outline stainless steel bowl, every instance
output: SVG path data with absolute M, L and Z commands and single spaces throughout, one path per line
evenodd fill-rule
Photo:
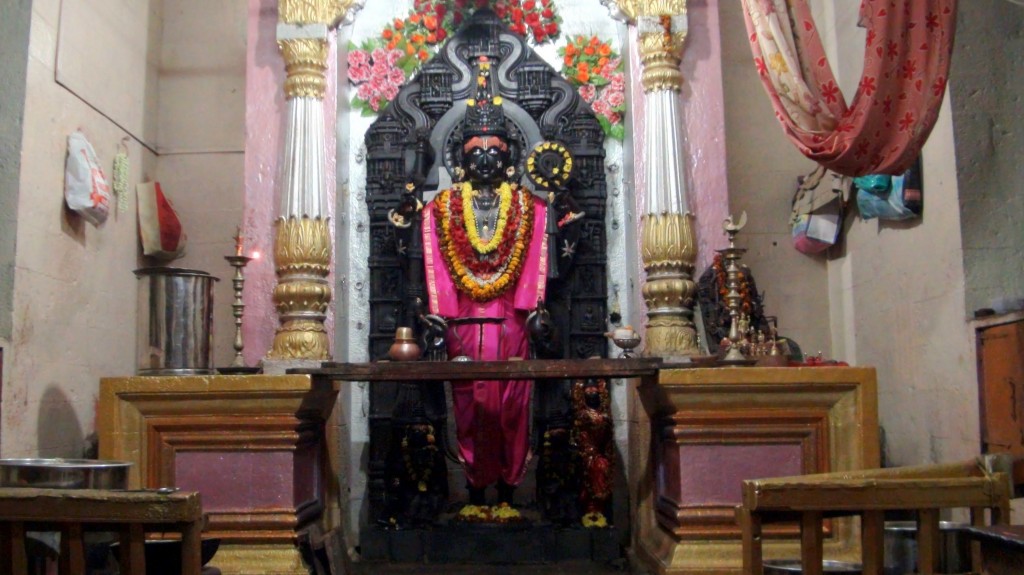
M 0 459 L 0 487 L 21 487 L 79 489 L 127 489 L 128 473 L 131 462 L 81 459 Z
M 803 573 L 801 564 L 801 560 L 768 560 L 764 561 L 764 571 L 766 575 L 791 575 Z M 827 575 L 861 575 L 862 569 L 860 564 L 829 560 L 823 560 L 823 572 Z

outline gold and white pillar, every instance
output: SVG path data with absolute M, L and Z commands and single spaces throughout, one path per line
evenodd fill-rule
M 279 0 L 278 44 L 285 61 L 286 77 L 284 87 L 287 103 L 287 116 L 281 174 L 281 205 L 275 228 L 274 256 L 278 282 L 272 295 L 280 320 L 268 359 L 281 360 L 301 359 L 330 360 L 329 342 L 324 323 L 333 292 L 327 280 L 332 258 L 332 243 L 327 205 L 324 102 L 327 80 L 330 30 L 350 17 L 362 4 L 362 0 Z
M 680 68 L 687 29 L 686 0 L 603 0 L 615 16 L 626 20 L 637 28 L 645 103 L 644 119 L 646 134 L 644 145 L 646 188 L 645 208 L 641 220 L 640 250 L 646 278 L 641 290 L 647 307 L 645 355 L 656 357 L 684 357 L 698 354 L 694 315 L 694 298 L 696 290 L 693 274 L 697 255 L 693 216 L 688 208 L 685 178 L 685 151 L 679 100 L 683 79 Z

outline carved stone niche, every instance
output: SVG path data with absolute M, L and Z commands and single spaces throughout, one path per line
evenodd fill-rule
M 409 229 L 395 229 L 388 221 L 388 211 L 398 208 L 404 188 L 414 170 L 425 171 L 422 201 L 429 201 L 434 191 L 451 186 L 453 166 L 452 143 L 461 141 L 461 127 L 467 99 L 476 96 L 472 62 L 484 55 L 492 62 L 492 90 L 502 97 L 510 139 L 519 150 L 516 168 L 521 185 L 533 187 L 524 174 L 526 153 L 542 140 L 558 140 L 566 145 L 575 158 L 572 196 L 587 216 L 580 222 L 579 241 L 571 265 L 558 265 L 558 279 L 549 279 L 546 306 L 559 327 L 566 358 L 606 357 L 607 276 L 605 214 L 607 196 L 604 165 L 604 134 L 595 115 L 573 86 L 505 26 L 490 9 L 480 9 L 462 26 L 400 91 L 365 134 L 367 166 L 366 198 L 370 220 L 370 306 L 369 359 L 383 359 L 394 339 L 396 326 L 417 326 L 412 302 L 417 298 L 426 302 L 420 232 L 416 224 Z M 368 495 L 371 524 L 387 520 L 388 498 L 386 477 L 389 454 L 393 454 L 404 431 L 395 411 L 416 401 L 424 404 L 415 411 L 424 414 L 434 428 L 445 429 L 447 424 L 444 389 L 411 383 L 382 382 L 371 385 Z M 568 417 L 568 381 L 564 391 L 537 398 L 534 411 L 536 436 L 542 436 L 550 419 Z M 448 476 L 442 460 L 434 476 Z

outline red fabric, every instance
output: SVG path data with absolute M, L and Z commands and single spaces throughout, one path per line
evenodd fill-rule
M 848 106 L 833 75 L 806 0 L 744 0 L 745 17 L 755 63 L 785 132 L 805 156 L 843 175 L 900 174 L 911 166 L 934 126 L 946 87 L 955 31 L 957 0 L 862 0 L 861 25 L 867 28 L 864 71 L 852 103 Z M 789 55 L 799 61 L 793 71 L 785 46 L 788 42 Z
M 178 250 L 180 241 L 182 234 L 182 227 L 176 213 L 170 203 L 163 194 L 159 183 L 155 183 L 157 213 L 159 224 L 159 228 L 161 248 L 165 251 L 172 252 Z

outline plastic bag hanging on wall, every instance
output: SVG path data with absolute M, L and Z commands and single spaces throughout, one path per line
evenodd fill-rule
M 911 168 L 899 176 L 873 175 L 854 178 L 854 185 L 858 188 L 857 197 L 858 210 L 862 219 L 903 220 L 920 217 L 923 207 L 923 190 L 920 157 Z
M 65 200 L 69 208 L 79 214 L 86 220 L 95 226 L 100 226 L 105 222 L 109 214 L 110 188 L 108 181 L 99 164 L 95 151 L 83 133 L 78 130 L 68 136 L 68 150 L 65 169 Z

